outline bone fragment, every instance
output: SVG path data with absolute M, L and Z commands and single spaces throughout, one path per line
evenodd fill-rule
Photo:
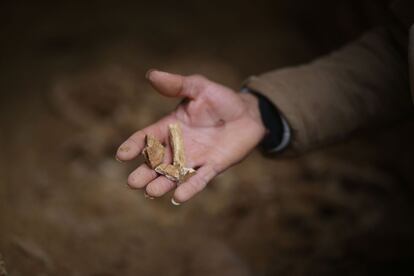
M 170 137 L 170 141 L 173 151 L 173 165 L 179 168 L 183 168 L 185 165 L 184 147 L 182 131 L 180 125 L 177 123 L 173 124 L 170 124 L 169 127 Z
M 165 148 L 153 135 L 146 135 L 146 146 L 142 152 L 149 167 L 155 170 L 159 174 L 163 175 L 170 180 L 175 182 L 178 184 L 185 182 L 197 172 L 194 169 L 185 167 L 185 155 L 183 138 L 182 129 L 178 123 L 169 124 L 169 132 L 170 142 L 173 153 L 173 164 L 166 164 L 162 163 L 165 155 Z
M 192 176 L 196 174 L 196 170 L 195 170 L 192 168 L 184 168 L 186 167 L 182 168 L 181 167 L 180 172 L 179 183 L 182 183 L 186 181 Z
M 154 136 L 150 135 L 146 135 L 146 146 L 142 152 L 145 158 L 146 162 L 150 168 L 154 169 L 159 165 L 161 164 L 164 158 L 165 153 L 165 149 L 164 147 Z
M 179 169 L 179 173 L 178 184 L 183 183 L 196 173 L 195 169 L 185 167 L 185 155 L 183 137 L 182 130 L 179 124 L 175 123 L 176 124 L 170 124 L 169 127 L 170 137 L 170 141 L 173 151 L 173 165 Z
M 177 182 L 180 180 L 180 170 L 176 166 L 169 164 L 161 164 L 155 168 L 155 171 L 160 174 L 163 175 L 172 181 Z

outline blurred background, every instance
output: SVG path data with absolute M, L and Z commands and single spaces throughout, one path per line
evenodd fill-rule
M 152 90 L 143 77 L 147 69 L 156 68 L 183 74 L 199 73 L 237 90 L 248 76 L 281 67 L 304 63 L 341 46 L 373 26 L 387 23 L 387 1 L 270 0 L 190 1 L 105 1 L 2 2 L 0 9 L 0 275 L 78 275 L 82 276 L 141 275 L 412 275 L 414 258 L 413 183 L 414 121 L 410 119 L 397 125 L 376 130 L 294 159 L 269 159 L 255 152 L 243 162 L 220 175 L 199 196 L 179 207 L 170 205 L 170 195 L 154 200 L 145 200 L 143 192 L 129 189 L 126 184 L 127 176 L 142 160 L 120 165 L 113 159 L 117 146 L 133 132 L 153 122 L 174 108 L 178 101 L 163 98 Z

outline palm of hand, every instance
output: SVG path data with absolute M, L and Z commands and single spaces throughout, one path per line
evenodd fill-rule
M 235 93 L 226 88 L 211 91 L 203 91 L 201 96 L 178 106 L 177 110 L 172 113 L 171 117 L 181 123 L 183 130 L 186 157 L 190 166 L 197 166 L 207 165 L 211 167 L 217 174 L 244 157 L 257 143 L 260 138 L 260 130 L 255 121 L 248 114 L 246 103 Z
M 166 162 L 171 162 L 171 152 L 168 139 L 168 124 L 179 121 L 183 130 L 186 167 L 197 167 L 197 174 L 177 188 L 174 195 L 175 201 L 184 202 L 203 189 L 212 178 L 227 168 L 243 159 L 256 145 L 264 135 L 264 129 L 258 120 L 258 114 L 252 113 L 246 100 L 240 95 L 225 87 L 199 77 L 188 77 L 191 81 L 191 85 L 176 84 L 167 77 L 183 77 L 168 74 L 166 78 L 158 80 L 150 80 L 155 88 L 162 94 L 169 96 L 185 96 L 188 100 L 179 105 L 176 110 L 156 123 L 134 134 L 130 139 L 134 143 L 129 143 L 133 150 L 127 152 L 118 151 L 117 157 L 122 160 L 128 160 L 133 158 L 142 150 L 145 134 L 151 133 L 167 144 L 167 151 Z M 146 187 L 146 192 L 153 196 L 160 196 L 174 188 L 174 183 L 163 177 L 158 177 L 142 165 L 130 175 L 128 183 L 133 187 L 140 188 Z

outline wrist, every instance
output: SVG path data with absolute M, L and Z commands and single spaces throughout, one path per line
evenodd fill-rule
M 291 133 L 289 125 L 270 100 L 261 94 L 251 90 L 245 88 L 242 90 L 243 94 L 248 94 L 256 98 L 258 108 L 262 124 L 265 129 L 265 135 L 262 140 L 260 146 L 264 153 L 272 153 L 279 152 L 283 150 L 287 147 L 290 142 L 291 138 Z
M 249 117 L 257 124 L 260 129 L 260 131 L 262 134 L 262 138 L 263 138 L 266 132 L 266 128 L 261 117 L 260 109 L 259 106 L 259 102 L 258 98 L 254 95 L 250 93 L 241 93 L 239 94 L 246 107 Z

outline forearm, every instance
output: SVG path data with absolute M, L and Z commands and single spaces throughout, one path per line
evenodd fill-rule
M 246 87 L 252 90 L 260 92 L 271 100 L 288 123 L 292 132 L 291 149 L 300 152 L 342 138 L 359 129 L 369 127 L 380 126 L 399 119 L 411 112 L 413 108 L 409 91 L 408 70 L 405 54 L 398 51 L 395 46 L 391 34 L 384 30 L 378 30 L 363 37 L 359 40 L 327 56 L 321 58 L 307 65 L 270 72 L 258 77 L 252 77 L 246 83 Z

